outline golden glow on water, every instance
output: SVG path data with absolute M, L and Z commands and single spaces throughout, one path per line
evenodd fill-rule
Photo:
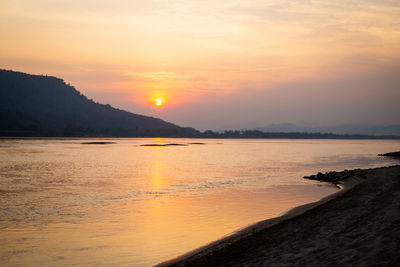
M 151 190 L 157 191 L 161 186 L 163 182 L 163 167 L 162 162 L 159 157 L 160 157 L 160 152 L 162 152 L 158 149 L 154 149 L 153 154 L 154 152 L 154 161 L 152 162 L 151 169 L 151 179 L 150 177 L 151 183 Z M 161 148 L 162 150 L 162 147 L 158 147 Z
M 0 240 L 0 257 L 4 266 L 21 265 L 25 266 L 110 265 L 132 265 L 147 266 L 178 255 L 217 239 L 251 223 L 280 215 L 291 207 L 310 202 L 336 191 L 334 187 L 305 180 L 301 176 L 321 171 L 359 167 L 378 166 L 394 163 L 389 159 L 375 157 L 376 154 L 400 148 L 400 142 L 385 141 L 241 140 L 215 140 L 153 139 L 118 139 L 114 145 L 82 145 L 80 140 L 52 140 L 2 141 L 0 153 L 0 218 Z M 143 147 L 139 145 L 154 143 L 185 143 L 189 146 Z M 204 142 L 206 145 L 189 145 L 194 142 Z

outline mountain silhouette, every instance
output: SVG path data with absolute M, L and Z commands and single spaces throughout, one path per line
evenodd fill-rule
M 131 113 L 108 105 L 97 103 L 89 99 L 63 80 L 52 76 L 34 75 L 7 70 L 0 70 L 0 136 L 27 136 L 72 137 L 76 136 L 89 137 L 154 137 L 158 136 L 169 137 L 194 137 L 200 134 L 197 130 L 178 126 L 160 119 Z
M 299 124 L 281 123 L 276 124 L 271 124 L 255 129 L 265 132 L 279 132 L 283 133 L 296 132 L 321 133 L 345 134 L 357 134 L 370 135 L 383 136 L 391 135 L 400 136 L 400 125 L 397 124 L 381 126 L 377 125 L 360 124 L 344 124 L 327 126 L 323 126 L 316 124 Z

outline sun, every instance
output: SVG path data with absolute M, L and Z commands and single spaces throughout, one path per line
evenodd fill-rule
M 163 102 L 161 98 L 158 98 L 154 100 L 154 105 L 159 107 L 160 106 L 164 105 L 163 104 Z

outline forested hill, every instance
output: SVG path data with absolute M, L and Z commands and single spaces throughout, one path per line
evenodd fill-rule
M 135 114 L 114 108 L 109 105 L 99 104 L 83 95 L 72 86 L 66 83 L 61 79 L 49 76 L 33 75 L 6 70 L 0 70 L 0 136 L 54 136 L 58 137 L 65 136 L 71 137 L 75 136 L 106 137 L 153 137 L 157 136 L 172 137 L 194 137 L 200 134 L 197 130 L 190 128 L 183 128 L 156 118 Z

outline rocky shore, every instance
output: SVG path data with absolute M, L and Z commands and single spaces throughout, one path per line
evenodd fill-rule
M 305 176 L 302 178 L 306 179 L 315 180 L 325 182 L 329 182 L 335 184 L 339 184 L 349 178 L 353 176 L 355 176 L 364 175 L 366 170 L 356 169 L 352 170 L 348 170 L 346 169 L 345 171 L 339 172 L 334 171 L 323 173 L 320 172 L 316 175 Z
M 400 262 L 400 165 L 395 166 L 369 169 L 346 170 L 342 172 L 330 172 L 323 174 L 312 175 L 304 178 L 315 180 L 331 182 L 343 186 L 344 189 L 317 202 L 298 207 L 283 216 L 260 222 L 241 230 L 234 234 L 176 258 L 160 264 L 158 266 L 339 266 L 343 265 L 370 266 L 398 266 Z
M 400 151 L 398 152 L 391 152 L 383 154 L 378 155 L 380 156 L 384 156 L 396 158 L 400 158 Z

